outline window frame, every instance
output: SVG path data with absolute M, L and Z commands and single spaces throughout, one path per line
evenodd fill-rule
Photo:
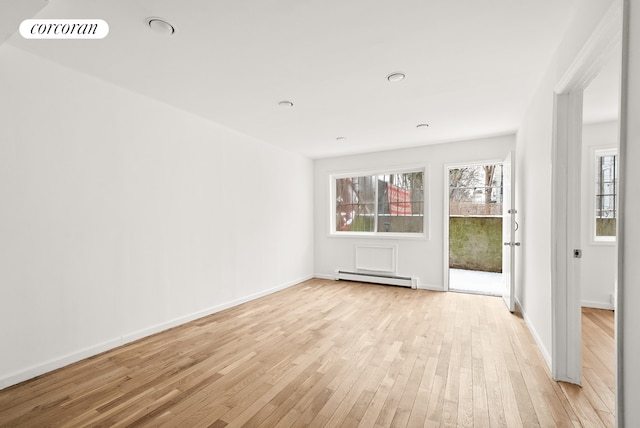
M 619 171 L 619 156 L 617 147 L 610 145 L 592 147 L 590 151 L 590 164 L 589 179 L 590 185 L 589 200 L 590 204 L 589 217 L 590 221 L 589 232 L 589 240 L 592 245 L 616 245 L 617 241 L 617 233 L 613 236 L 596 236 L 596 200 L 597 196 L 596 183 L 596 168 L 598 164 L 597 158 L 607 156 L 617 156 L 616 164 Z M 619 200 L 618 196 L 619 188 L 619 182 L 616 188 L 616 220 L 617 222 L 618 206 Z
M 346 172 L 329 173 L 329 237 L 364 238 L 391 239 L 429 239 L 429 212 L 430 208 L 429 191 L 430 182 L 428 165 L 422 164 L 414 165 L 390 168 L 378 169 L 357 170 Z M 401 232 L 377 232 L 379 231 L 366 232 L 340 231 L 336 230 L 336 180 L 338 179 L 368 176 L 374 176 L 409 173 L 416 173 L 423 172 L 423 229 L 422 233 Z M 376 219 L 378 216 L 377 211 L 378 207 L 376 202 Z M 377 185 L 375 189 L 377 200 Z

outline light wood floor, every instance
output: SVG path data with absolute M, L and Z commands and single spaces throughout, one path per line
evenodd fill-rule
M 604 312 L 585 310 L 585 388 L 554 383 L 521 317 L 507 312 L 500 298 L 321 280 L 311 280 L 288 289 L 128 345 L 0 391 L 0 426 L 186 426 L 190 427 L 259 426 L 345 426 L 349 427 L 426 426 L 611 426 L 613 406 L 612 319 Z
M 615 427 L 615 367 L 614 322 L 614 312 L 600 309 L 582 308 L 583 343 L 582 344 L 583 372 L 582 387 L 563 383 L 561 385 L 563 391 L 568 398 L 574 411 L 582 421 L 595 421 L 609 427 Z

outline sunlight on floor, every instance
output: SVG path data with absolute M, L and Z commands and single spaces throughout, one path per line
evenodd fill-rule
M 494 295 L 502 295 L 503 286 L 501 273 L 466 270 L 458 269 L 449 269 L 449 289 L 451 290 Z

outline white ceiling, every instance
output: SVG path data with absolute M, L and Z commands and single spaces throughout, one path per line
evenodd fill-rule
M 22 20 L 32 17 L 40 10 L 47 5 L 47 0 L 0 0 L 0 45 L 5 41 L 10 38 L 13 33 L 17 30 Z
M 222 0 L 53 0 L 36 16 L 42 18 L 101 18 L 109 23 L 110 33 L 104 40 L 66 41 L 25 40 L 15 33 L 8 43 L 33 53 L 192 112 L 253 137 L 314 158 L 459 140 L 514 132 L 572 16 L 578 0 Z M 177 30 L 174 36 L 162 37 L 148 30 L 144 18 L 157 15 L 171 22 Z M 385 77 L 396 70 L 406 73 L 406 80 L 390 84 Z M 294 108 L 277 107 L 279 100 L 292 100 Z M 418 123 L 429 123 L 429 128 L 416 129 Z

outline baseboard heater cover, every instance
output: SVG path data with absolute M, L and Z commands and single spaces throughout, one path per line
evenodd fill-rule
M 346 280 L 353 281 L 374 283 L 388 285 L 394 285 L 408 287 L 415 289 L 417 288 L 417 278 L 413 277 L 404 277 L 386 274 L 366 273 L 359 272 L 337 271 L 336 274 L 336 280 Z

